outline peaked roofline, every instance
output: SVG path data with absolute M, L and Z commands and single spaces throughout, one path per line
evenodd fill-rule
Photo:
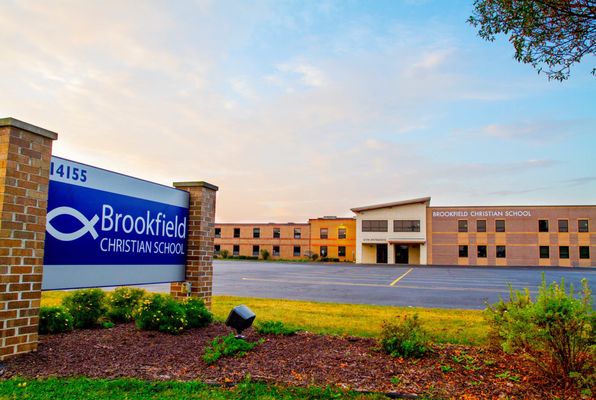
M 386 208 L 411 204 L 426 203 L 430 203 L 432 197 L 423 197 L 421 198 L 417 198 L 413 199 L 394 202 L 365 206 L 353 208 L 351 210 L 352 212 L 357 213 L 364 211 Z

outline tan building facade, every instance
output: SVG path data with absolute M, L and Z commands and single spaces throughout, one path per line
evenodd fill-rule
M 430 197 L 354 208 L 357 224 L 356 263 L 455 265 L 506 266 L 549 266 L 582 267 L 596 266 L 596 206 L 536 206 L 430 207 Z
M 231 256 L 249 256 L 261 257 L 261 250 L 267 250 L 272 258 L 291 259 L 300 259 L 307 258 L 310 254 L 310 225 L 306 223 L 290 223 L 282 224 L 268 223 L 260 224 L 244 223 L 240 224 L 216 223 L 215 232 L 214 251 L 215 255 L 221 255 L 222 251 L 226 251 Z
M 291 260 L 306 259 L 316 254 L 318 259 L 327 259 L 337 261 L 355 261 L 355 245 L 356 235 L 355 222 L 353 218 L 324 217 L 315 219 L 310 219 L 308 223 L 216 223 L 215 230 L 214 254 L 220 255 L 225 251 L 229 256 L 252 257 L 262 258 L 261 250 L 266 250 L 272 259 L 286 259 Z

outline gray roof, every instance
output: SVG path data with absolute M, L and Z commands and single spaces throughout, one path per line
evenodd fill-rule
M 350 210 L 357 213 L 364 211 L 379 209 L 412 204 L 425 203 L 430 203 L 431 197 L 423 197 L 419 198 L 394 202 L 365 206 L 353 208 Z

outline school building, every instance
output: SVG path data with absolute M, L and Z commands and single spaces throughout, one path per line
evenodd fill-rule
M 273 258 L 292 259 L 306 258 L 316 253 L 320 258 L 368 264 L 449 265 L 506 266 L 550 266 L 583 267 L 595 266 L 596 242 L 596 206 L 468 206 L 430 207 L 431 197 L 414 199 L 352 208 L 353 218 L 324 217 L 310 220 L 303 224 L 216 224 L 215 253 L 225 249 L 232 255 L 258 256 L 261 249 L 267 249 Z

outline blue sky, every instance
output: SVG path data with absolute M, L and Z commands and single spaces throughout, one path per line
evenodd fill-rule
M 208 1 L 148 2 L 0 1 L 0 116 L 11 116 L 60 133 L 53 152 L 57 155 L 167 184 L 183 180 L 205 180 L 219 186 L 217 221 L 300 221 L 323 215 L 349 215 L 352 207 L 431 195 L 433 205 L 569 204 L 596 204 L 596 79 L 588 73 L 594 65 L 593 56 L 574 68 L 570 81 L 550 82 L 530 67 L 513 61 L 513 51 L 505 37 L 491 43 L 481 40 L 465 21 L 471 12 L 471 1 L 396 0 L 392 1 Z

